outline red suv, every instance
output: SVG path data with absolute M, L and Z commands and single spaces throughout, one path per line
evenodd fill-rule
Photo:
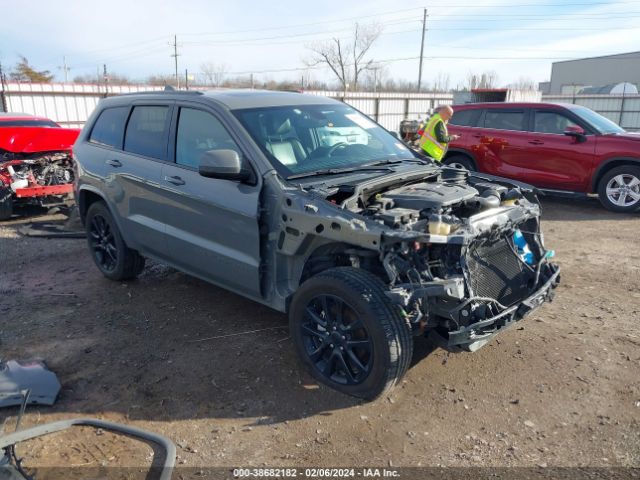
M 452 142 L 444 161 L 447 164 L 522 181 L 552 192 L 566 194 L 586 194 L 597 193 L 602 204 L 608 209 L 619 212 L 630 212 L 640 209 L 640 134 L 628 133 L 610 120 L 585 107 L 567 104 L 525 103 L 480 103 L 454 106 L 455 113 L 449 124 L 449 132 L 461 137 Z

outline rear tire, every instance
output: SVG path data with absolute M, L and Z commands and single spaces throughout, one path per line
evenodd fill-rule
M 87 211 L 85 223 L 88 245 L 95 264 L 105 277 L 118 281 L 132 279 L 142 272 L 146 260 L 134 250 L 127 247 L 109 210 L 104 202 L 99 201 L 92 204 Z
M 603 206 L 609 210 L 622 213 L 630 213 L 640 209 L 640 167 L 629 165 L 624 165 L 610 170 L 603 176 L 598 185 L 598 193 L 599 199 Z
M 469 171 L 476 171 L 477 169 L 474 162 L 468 157 L 464 155 L 453 155 L 445 159 L 443 163 L 448 166 L 456 168 L 463 168 Z
M 370 400 L 375 399 L 389 390 L 403 377 L 411 362 L 413 350 L 413 339 L 410 327 L 397 308 L 386 296 L 384 283 L 369 272 L 350 267 L 339 267 L 324 271 L 304 282 L 294 296 L 289 313 L 290 336 L 300 357 L 315 379 L 345 394 Z
M 9 186 L 0 186 L 0 220 L 7 220 L 11 218 L 13 214 L 13 197 L 12 199 L 13 192 Z

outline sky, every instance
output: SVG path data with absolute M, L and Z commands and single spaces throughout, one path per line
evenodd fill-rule
M 369 0 L 365 2 L 326 0 L 319 2 L 286 0 L 282 1 L 156 0 L 86 0 L 28 1 L 0 0 L 2 27 L 0 31 L 0 61 L 5 69 L 14 66 L 23 54 L 36 69 L 48 69 L 60 80 L 64 79 L 63 56 L 69 68 L 68 78 L 94 73 L 105 64 L 110 71 L 142 81 L 151 74 L 174 74 L 173 41 L 177 37 L 179 71 L 200 74 L 203 63 L 224 65 L 228 76 L 248 76 L 252 72 L 257 81 L 309 78 L 316 80 L 334 80 L 327 68 L 305 68 L 305 60 L 310 59 L 310 46 L 334 37 L 349 39 L 356 21 L 362 24 L 378 23 L 383 29 L 368 57 L 384 65 L 386 77 L 417 81 L 424 7 L 428 12 L 422 82 L 433 83 L 438 76 L 449 75 L 451 88 L 464 83 L 468 74 L 495 70 L 500 86 L 526 78 L 537 82 L 549 80 L 552 61 L 635 51 L 640 49 L 640 0 L 524 0 L 518 5 L 506 0 L 441 0 L 432 5 L 422 0 Z

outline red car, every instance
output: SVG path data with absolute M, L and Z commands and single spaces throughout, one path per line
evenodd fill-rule
M 455 113 L 449 124 L 449 132 L 461 136 L 451 143 L 444 161 L 447 164 L 526 182 L 547 191 L 564 194 L 597 194 L 602 204 L 608 209 L 619 212 L 631 212 L 640 209 L 640 134 L 629 133 L 610 120 L 585 107 L 568 104 L 522 103 L 479 103 L 454 106 Z
M 32 204 L 46 206 L 63 203 L 72 192 L 73 168 L 71 150 L 80 130 L 64 128 L 49 119 L 22 114 L 0 113 L 0 221 L 12 217 L 14 204 Z

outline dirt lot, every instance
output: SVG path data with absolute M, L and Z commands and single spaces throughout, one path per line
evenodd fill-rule
M 0 340 L 3 359 L 43 358 L 57 372 L 64 387 L 55 407 L 30 407 L 23 423 L 27 426 L 78 416 L 91 416 L 127 423 L 167 435 L 178 444 L 179 463 L 189 466 L 546 466 L 640 466 L 640 215 L 616 215 L 602 209 L 597 202 L 544 201 L 546 245 L 555 249 L 564 274 L 555 300 L 474 354 L 448 355 L 419 339 L 412 367 L 392 396 L 367 404 L 315 385 L 301 369 L 287 335 L 286 316 L 161 265 L 151 264 L 137 282 L 115 284 L 103 278 L 91 262 L 84 240 L 24 238 L 17 233 L 18 220 L 0 225 Z M 30 456 L 43 464 L 142 465 L 149 460 L 149 448 L 132 451 L 120 439 L 83 430 L 57 443 L 72 449 L 66 455 L 37 441 Z M 17 409 L 3 409 L 0 422 L 8 417 L 13 424 Z M 261 332 L 208 339 L 253 330 Z

